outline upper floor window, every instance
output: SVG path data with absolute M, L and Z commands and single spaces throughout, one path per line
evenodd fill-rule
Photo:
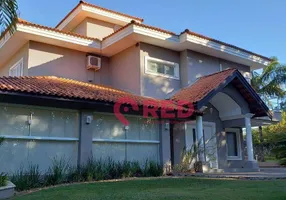
M 13 65 L 9 70 L 9 76 L 23 76 L 23 58 L 21 58 L 18 62 Z
M 179 80 L 180 79 L 179 72 L 179 64 L 177 63 L 167 61 L 154 58 L 145 56 L 145 73 L 149 74 L 162 76 L 165 77 Z

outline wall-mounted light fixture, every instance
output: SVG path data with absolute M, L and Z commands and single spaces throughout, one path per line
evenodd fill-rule
M 170 123 L 169 122 L 165 122 L 165 130 L 170 130 Z
M 87 117 L 86 115 L 86 124 L 91 124 L 92 120 L 93 120 L 93 116 L 88 115 Z
M 32 124 L 33 116 L 34 113 L 32 112 L 30 112 L 30 116 L 28 118 L 28 122 L 27 120 L 28 125 L 31 125 Z

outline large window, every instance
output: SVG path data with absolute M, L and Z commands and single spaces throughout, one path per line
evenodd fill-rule
M 20 60 L 9 69 L 9 76 L 23 76 L 23 58 L 20 59 Z
M 180 79 L 179 74 L 179 64 L 172 62 L 162 60 L 146 56 L 145 59 L 145 73 L 149 74 L 162 76 L 164 77 L 171 78 L 179 80 Z
M 241 158 L 241 152 L 240 137 L 240 133 L 238 129 L 229 129 L 231 130 L 227 130 L 226 135 L 227 150 L 227 154 L 228 160 L 240 160 Z

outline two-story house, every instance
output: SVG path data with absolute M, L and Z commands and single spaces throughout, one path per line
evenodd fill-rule
M 1 158 L 0 171 L 12 172 L 22 165 L 27 165 L 31 162 L 39 165 L 42 171 L 48 168 L 53 157 L 66 157 L 74 164 L 84 163 L 90 158 L 98 159 L 110 157 L 116 160 L 140 160 L 151 159 L 166 165 L 179 163 L 181 154 L 184 148 L 190 149 L 196 142 L 203 150 L 198 157 L 211 169 L 230 171 L 248 170 L 248 171 L 259 170 L 253 154 L 251 127 L 259 125 L 272 118 L 271 112 L 249 84 L 251 71 L 265 67 L 271 60 L 266 57 L 232 45 L 186 30 L 181 33 L 177 33 L 144 24 L 143 19 L 96 6 L 80 1 L 78 5 L 54 28 L 36 24 L 19 19 L 17 25 L 17 30 L 11 35 L 8 30 L 1 36 L 0 47 L 0 95 L 1 99 L 0 110 L 0 136 L 7 138 L 1 148 Z M 174 101 L 168 105 L 178 110 L 177 102 L 182 101 L 190 102 L 196 110 L 187 119 L 142 117 L 142 109 L 153 106 L 151 101 L 160 102 L 166 99 Z M 128 105 L 129 112 L 123 114 L 131 124 L 123 124 L 114 113 L 114 106 L 119 101 Z M 243 128 L 246 128 L 246 152 L 243 140 Z M 129 101 L 135 102 L 140 109 L 134 110 Z M 159 109 L 167 109 L 167 107 L 160 104 Z M 173 123 L 179 119 L 180 123 Z

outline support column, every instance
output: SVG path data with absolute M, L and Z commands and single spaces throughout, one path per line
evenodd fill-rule
M 196 119 L 196 127 L 198 143 L 199 157 L 199 161 L 205 161 L 204 158 L 204 147 L 203 130 L 203 123 L 202 116 L 197 116 Z
M 159 124 L 160 148 L 160 161 L 162 165 L 164 168 L 164 174 L 166 174 L 170 172 L 171 170 L 171 153 L 170 134 L 170 125 L 168 120 L 165 121 L 163 120 L 159 122 L 160 126 Z
M 254 161 L 253 145 L 252 136 L 251 122 L 251 118 L 253 115 L 254 114 L 249 113 L 245 115 L 245 119 L 246 135 L 247 149 L 248 161 Z
M 78 157 L 78 165 L 82 165 L 86 163 L 88 160 L 92 158 L 92 125 L 91 125 L 93 118 L 92 120 L 93 113 L 89 112 L 85 112 L 83 110 L 80 114 L 80 119 L 79 138 Z

